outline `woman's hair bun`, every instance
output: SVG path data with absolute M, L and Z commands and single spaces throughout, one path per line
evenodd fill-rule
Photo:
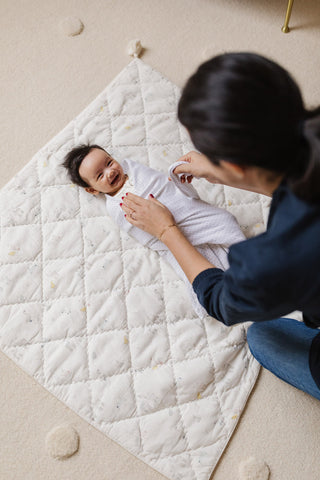
M 293 192 L 299 197 L 306 201 L 320 203 L 320 107 L 310 110 L 306 110 L 303 125 L 301 139 L 301 148 L 299 152 L 297 152 L 297 167 L 296 172 L 288 175 L 288 183 Z

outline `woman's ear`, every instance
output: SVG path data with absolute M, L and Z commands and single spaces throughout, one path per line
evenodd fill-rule
M 96 196 L 97 194 L 98 196 L 100 192 L 96 190 L 92 187 L 87 187 L 85 188 L 86 192 L 87 192 Z
M 220 166 L 233 176 L 238 179 L 243 179 L 245 175 L 246 170 L 246 166 L 240 165 L 226 161 L 222 160 L 220 160 Z

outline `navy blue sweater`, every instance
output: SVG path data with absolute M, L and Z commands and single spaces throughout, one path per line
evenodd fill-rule
M 295 196 L 284 180 L 273 194 L 266 233 L 231 246 L 228 257 L 230 266 L 225 272 L 218 268 L 208 269 L 202 272 L 194 279 L 193 286 L 200 302 L 210 315 L 227 325 L 250 321 L 261 321 L 279 318 L 295 310 L 303 311 L 304 323 L 313 328 L 320 326 L 320 205 L 308 203 Z

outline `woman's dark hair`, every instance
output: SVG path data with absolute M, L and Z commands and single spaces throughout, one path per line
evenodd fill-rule
M 84 187 L 90 187 L 81 177 L 79 173 L 79 168 L 84 158 L 89 154 L 92 149 L 96 148 L 105 151 L 101 146 L 93 144 L 94 145 L 87 145 L 83 144 L 73 148 L 66 156 L 64 160 L 63 165 L 67 170 L 70 178 L 73 183 L 79 186 Z
M 183 90 L 178 109 L 179 120 L 188 130 L 195 147 L 204 154 L 216 165 L 221 160 L 229 161 L 237 164 L 258 166 L 280 174 L 284 174 L 292 191 L 305 201 L 320 202 L 320 108 L 309 111 L 304 108 L 301 92 L 297 84 L 285 69 L 268 59 L 253 53 L 227 53 L 213 58 L 200 66 L 194 75 L 190 77 Z

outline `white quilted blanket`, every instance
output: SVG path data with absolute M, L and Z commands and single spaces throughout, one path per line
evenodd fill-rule
M 179 89 L 139 59 L 132 61 L 90 105 L 34 156 L 26 166 L 1 192 L 0 344 L 2 351 L 53 394 L 83 418 L 135 455 L 172 480 L 208 480 L 233 431 L 256 379 L 259 367 L 248 351 L 244 324 L 229 329 L 208 316 L 201 320 L 195 316 L 184 284 L 158 254 L 140 245 L 117 227 L 107 215 L 104 198 L 95 198 L 69 182 L 61 163 L 66 153 L 75 145 L 86 141 L 101 144 L 117 159 L 130 158 L 165 172 L 168 166 L 193 147 L 176 117 Z M 245 234 L 250 236 L 264 229 L 269 203 L 265 197 L 221 186 L 210 186 L 203 181 L 194 181 L 202 198 L 227 209 L 237 217 Z

